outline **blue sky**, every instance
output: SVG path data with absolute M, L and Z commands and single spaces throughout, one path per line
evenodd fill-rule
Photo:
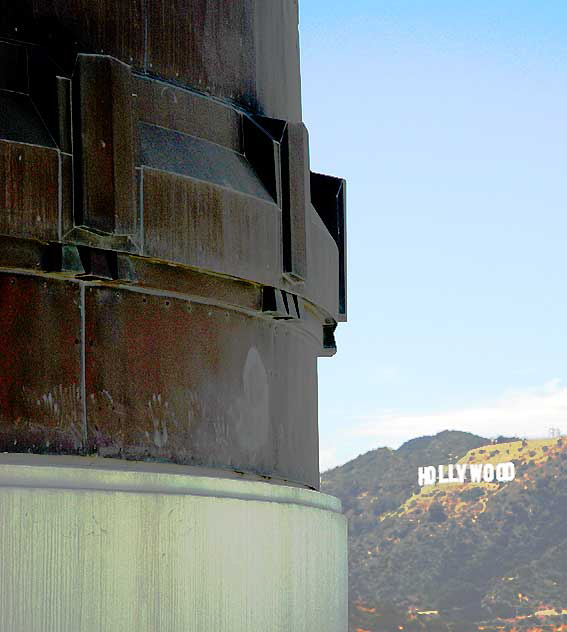
M 512 433 L 524 436 L 546 436 L 551 425 L 567 430 L 567 73 L 567 2 L 509 0 L 464 2 L 383 0 L 348 2 L 333 0 L 303 0 L 301 7 L 301 41 L 304 119 L 310 131 L 312 169 L 348 179 L 349 323 L 338 328 L 338 356 L 319 361 L 321 460 L 324 469 L 381 445 L 396 446 L 410 438 L 452 427 L 492 436 Z

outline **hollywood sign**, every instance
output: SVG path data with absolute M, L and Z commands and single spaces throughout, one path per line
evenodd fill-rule
M 418 468 L 418 482 L 420 486 L 437 484 L 462 483 L 468 482 L 473 483 L 509 482 L 514 480 L 516 472 L 514 463 L 508 462 L 495 465 L 491 464 L 454 464 L 434 466 L 426 466 Z

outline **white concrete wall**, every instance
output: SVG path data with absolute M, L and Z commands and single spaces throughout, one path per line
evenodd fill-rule
M 347 632 L 347 560 L 346 523 L 337 500 L 314 491 L 266 483 L 198 475 L 187 468 L 78 458 L 0 454 L 0 632 Z

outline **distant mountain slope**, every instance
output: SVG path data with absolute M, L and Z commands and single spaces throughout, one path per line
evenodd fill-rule
M 397 450 L 379 449 L 363 455 L 343 466 L 323 474 L 322 489 L 341 498 L 349 521 L 351 631 L 364 630 L 371 632 L 426 630 L 431 632 L 480 630 L 493 631 L 532 630 L 567 631 L 567 440 L 555 439 L 536 441 L 503 440 L 497 444 L 468 433 L 444 432 L 439 435 L 412 440 Z M 517 466 L 516 480 L 506 483 L 475 483 L 436 485 L 420 488 L 417 484 L 417 466 L 456 463 L 497 463 L 512 460 Z

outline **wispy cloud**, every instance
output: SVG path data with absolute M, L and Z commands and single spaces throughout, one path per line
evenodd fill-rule
M 435 434 L 444 430 L 458 430 L 470 432 L 490 438 L 500 435 L 539 438 L 548 436 L 550 428 L 558 428 L 567 434 L 567 385 L 561 379 L 554 379 L 538 387 L 505 391 L 499 398 L 473 406 L 440 411 L 427 411 L 409 414 L 399 411 L 387 411 L 381 410 L 351 418 L 343 425 L 345 429 L 326 436 L 322 433 L 322 444 L 320 452 L 321 472 L 346 462 L 361 454 L 378 447 L 396 448 L 406 441 L 421 436 Z
M 557 427 L 567 432 L 567 385 L 557 378 L 540 387 L 505 392 L 496 400 L 478 406 L 458 409 L 410 414 L 399 413 L 394 411 L 381 411 L 358 418 L 349 433 L 354 437 L 375 439 L 376 445 L 397 446 L 409 439 L 425 435 L 430 435 L 447 429 L 472 432 L 483 436 L 510 435 L 530 437 L 540 437 L 547 436 L 550 427 Z

